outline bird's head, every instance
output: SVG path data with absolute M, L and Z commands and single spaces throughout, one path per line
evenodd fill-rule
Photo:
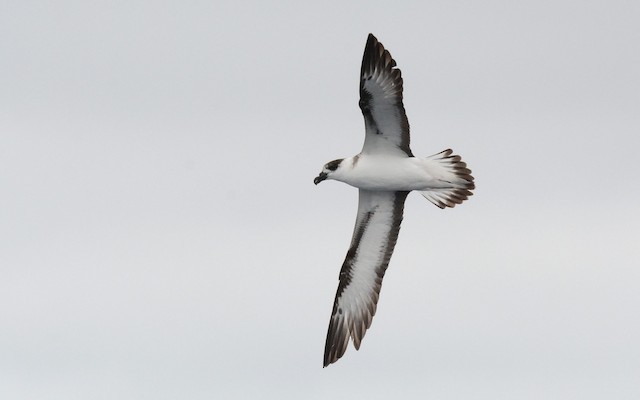
M 323 181 L 327 179 L 333 179 L 332 176 L 336 171 L 340 169 L 343 159 L 339 159 L 329 162 L 324 165 L 322 170 L 320 174 L 314 179 L 314 184 L 316 185 Z

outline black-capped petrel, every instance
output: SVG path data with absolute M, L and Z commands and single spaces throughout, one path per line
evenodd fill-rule
M 339 283 L 330 320 L 324 354 L 324 366 L 334 363 L 345 353 L 350 337 L 358 350 L 375 313 L 383 278 L 395 246 L 403 216 L 404 202 L 410 191 L 417 190 L 429 201 L 442 209 L 460 204 L 470 196 L 475 187 L 473 175 L 462 160 L 449 149 L 425 158 L 415 157 L 410 148 L 409 125 L 403 104 L 403 80 L 394 60 L 389 53 L 373 35 L 369 33 L 363 57 L 360 78 L 360 98 L 359 103 L 365 122 L 365 141 L 360 154 L 347 158 L 334 160 L 324 165 L 322 171 L 314 180 L 315 184 L 332 179 L 346 183 L 359 189 L 359 204 L 352 240 L 339 275 Z

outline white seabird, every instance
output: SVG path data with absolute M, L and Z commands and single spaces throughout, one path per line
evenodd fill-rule
M 345 353 L 350 337 L 358 350 L 375 313 L 383 277 L 388 265 L 396 243 L 402 218 L 405 199 L 410 191 L 416 190 L 439 208 L 453 207 L 467 199 L 475 187 L 473 175 L 462 160 L 449 149 L 425 158 L 414 157 L 410 148 L 409 125 L 403 103 L 403 82 L 400 71 L 390 54 L 373 35 L 369 34 L 362 61 L 360 80 L 360 105 L 365 121 L 365 140 L 361 153 L 355 156 L 332 161 L 324 165 L 322 172 L 313 180 L 316 185 L 322 181 L 332 179 L 346 183 L 359 189 L 359 201 L 357 217 L 351 243 L 339 275 L 339 283 L 330 320 L 324 354 L 324 367 L 337 361 Z

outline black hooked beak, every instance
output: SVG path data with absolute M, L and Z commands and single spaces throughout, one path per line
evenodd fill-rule
M 328 174 L 324 172 L 322 172 L 315 178 L 314 179 L 314 184 L 316 185 L 318 184 L 327 178 Z

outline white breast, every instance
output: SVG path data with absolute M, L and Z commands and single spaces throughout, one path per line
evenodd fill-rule
M 422 159 L 411 157 L 404 158 L 375 155 L 361 155 L 342 161 L 349 163 L 335 174 L 333 178 L 358 188 L 367 190 L 388 191 L 399 191 L 422 190 L 433 184 L 434 180 Z

